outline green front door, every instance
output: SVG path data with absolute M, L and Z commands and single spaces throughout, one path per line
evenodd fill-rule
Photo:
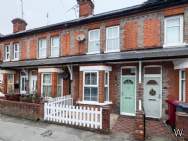
M 135 104 L 136 100 L 135 102 L 136 88 L 136 76 L 127 76 L 122 75 L 122 88 L 121 103 L 121 114 L 130 115 L 135 115 Z

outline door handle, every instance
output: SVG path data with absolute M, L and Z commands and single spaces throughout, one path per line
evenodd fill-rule
M 156 101 L 156 99 L 147 99 L 150 101 Z

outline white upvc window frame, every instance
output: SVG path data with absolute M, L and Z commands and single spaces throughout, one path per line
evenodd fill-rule
M 185 43 L 184 42 L 184 22 L 183 15 L 180 15 L 176 16 L 166 17 L 164 20 L 164 43 L 163 47 L 183 47 L 187 44 Z M 174 20 L 172 19 L 176 19 L 178 20 L 179 18 L 180 22 L 180 26 L 179 24 L 180 28 L 180 34 L 179 32 L 180 36 L 179 39 L 180 37 L 180 42 L 176 43 L 167 43 L 167 24 L 168 20 Z
M 61 79 L 61 75 L 63 74 L 59 73 L 57 75 L 57 96 L 63 96 L 63 76 Z M 60 91 L 60 95 L 58 95 L 58 91 L 60 87 L 61 93 Z M 60 82 L 59 84 L 59 80 L 60 78 Z
M 51 38 L 51 57 L 59 57 L 60 53 L 60 37 L 58 36 L 54 36 L 52 37 Z M 53 41 L 53 39 L 58 39 L 58 46 L 54 46 Z M 57 49 L 58 51 L 58 53 L 57 54 L 53 54 L 54 49 Z
M 7 73 L 7 93 L 9 94 L 13 94 L 14 92 L 14 74 L 13 73 L 9 73 L 8 75 Z M 13 88 L 11 93 L 9 90 L 9 86 L 11 86 Z M 12 78 L 12 82 L 9 81 L 9 76 L 13 77 Z
M 100 53 L 100 29 L 93 29 L 95 30 L 90 30 L 88 34 L 88 54 L 96 54 Z M 92 32 L 98 32 L 98 40 L 96 36 L 95 39 L 91 39 L 91 36 Z M 92 45 L 90 44 L 95 44 L 95 49 L 98 45 L 98 51 L 97 49 L 94 51 L 89 51 L 94 49 L 90 49 Z
M 52 91 L 52 73 L 42 73 L 41 76 L 42 74 L 41 79 L 42 77 L 41 81 L 41 85 L 42 83 L 41 88 L 41 93 L 42 97 L 52 97 L 50 96 L 42 93 L 45 91 L 43 89 L 44 85 L 47 86 L 51 86 L 51 93 Z M 51 79 L 51 83 L 44 83 L 44 75 L 50 75 Z
M 103 101 L 108 102 L 110 101 L 109 88 L 109 71 L 105 71 L 104 84 L 104 88 L 107 88 L 107 91 L 108 99 L 106 99 L 105 90 L 104 92 L 105 97 L 104 95 L 105 99 L 105 100 Z M 106 81 L 106 74 L 107 76 L 107 84 Z
M 186 74 L 185 70 L 179 70 L 179 101 L 185 102 L 186 101 Z M 185 90 L 182 90 L 182 81 L 184 81 L 184 86 L 185 84 L 184 88 Z M 184 79 L 182 74 L 183 72 L 185 76 L 184 75 Z M 182 94 L 182 91 L 184 91 L 184 94 Z
M 120 52 L 120 29 L 119 24 L 118 26 L 114 26 L 108 27 L 106 29 L 106 49 L 105 53 L 116 52 Z M 114 40 L 112 39 L 117 39 L 118 41 L 118 48 L 111 50 L 108 49 L 108 41 L 110 40 Z M 108 32 L 108 30 L 114 29 L 112 28 L 117 28 L 118 29 L 117 36 L 115 37 L 109 37 Z
M 44 59 L 44 58 L 47 58 L 47 39 L 46 38 L 42 38 L 38 40 L 38 57 L 39 59 Z M 45 41 L 46 45 L 45 47 L 42 45 L 42 43 L 39 42 Z M 42 46 L 41 45 L 42 45 Z
M 86 103 L 90 104 L 94 103 L 98 103 L 99 99 L 99 72 L 97 71 L 84 71 L 83 74 L 83 101 Z M 91 87 L 97 88 L 97 101 L 89 101 L 85 100 L 85 87 L 93 88 Z M 97 73 L 97 84 L 95 85 L 89 85 L 85 84 L 85 77 L 86 73 Z M 91 97 L 91 92 L 90 95 Z
M 10 44 L 6 45 L 4 47 L 4 61 L 7 62 L 5 61 L 10 61 L 10 56 L 11 54 L 10 51 L 11 53 L 10 48 L 11 50 Z
M 20 51 L 20 47 L 19 43 L 14 43 L 13 46 L 13 61 L 18 61 L 20 57 L 20 53 L 19 55 Z M 17 46 L 17 51 L 16 49 Z

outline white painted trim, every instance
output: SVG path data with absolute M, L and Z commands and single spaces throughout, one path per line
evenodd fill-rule
M 34 91 L 37 91 L 37 83 L 38 79 L 37 78 L 37 73 L 36 75 L 32 75 L 32 71 L 30 71 L 29 76 L 29 93 L 32 93 L 32 81 L 30 80 L 33 80 L 33 77 L 36 77 L 36 90 Z
M 28 75 L 29 75 L 27 71 L 24 71 L 25 75 L 22 75 L 21 73 L 22 73 L 23 71 L 22 72 L 20 72 L 20 94 L 27 94 L 27 90 L 24 91 L 22 91 L 21 87 L 22 87 L 22 77 L 24 77 L 25 78 L 25 81 L 27 81 L 29 77 Z M 27 85 L 26 82 L 25 82 L 25 85 Z M 28 84 L 29 85 L 29 84 Z
M 139 61 L 139 82 L 141 85 L 142 81 L 142 61 Z
M 11 70 L 0 70 L 0 73 L 3 74 L 16 74 L 16 72 Z
M 181 94 L 182 92 L 182 88 L 181 90 L 182 86 L 181 88 L 182 84 L 182 79 L 183 81 L 182 76 L 182 71 L 186 71 L 184 70 L 179 70 L 179 101 L 185 102 L 186 100 L 186 89 L 184 94 L 183 98 Z M 186 72 L 185 75 L 185 80 L 184 78 L 185 84 L 185 90 L 186 88 Z
M 60 55 L 60 45 L 61 41 L 60 43 L 60 37 L 58 36 L 52 36 L 50 40 L 51 41 L 50 44 L 50 52 L 51 50 L 50 54 L 50 58 L 53 58 L 61 56 Z M 53 46 L 52 43 L 54 38 L 58 38 L 59 42 L 59 46 L 57 47 L 58 46 Z M 54 48 L 58 48 L 58 55 L 52 55 L 53 50 Z
M 112 71 L 112 67 L 110 66 L 81 66 L 80 69 L 80 71 Z
M 160 67 L 161 69 L 161 74 L 157 75 L 159 74 L 155 75 L 146 75 L 144 72 L 144 78 L 147 77 L 160 77 L 161 84 L 161 88 L 160 103 L 160 113 L 159 117 L 155 117 L 149 116 L 146 117 L 160 119 L 162 116 L 162 108 L 163 94 L 163 81 L 162 77 L 163 75 L 162 70 L 162 66 L 160 65 L 147 65 L 149 66 L 144 66 L 144 71 L 145 73 L 145 68 L 152 67 Z M 143 100 L 145 100 L 145 92 L 144 90 L 144 94 L 143 97 L 144 95 Z M 145 88 L 145 85 L 144 86 Z M 144 101 L 143 102 L 144 104 Z
M 43 76 L 46 74 L 51 76 L 51 85 L 50 85 L 52 89 L 52 82 L 53 84 L 52 79 L 52 73 L 42 73 L 41 76 L 41 97 L 45 97 L 46 97 L 46 93 L 45 96 L 43 96 Z M 57 82 L 56 81 L 56 83 L 57 83 Z
M 174 65 L 174 69 L 183 69 L 188 68 L 188 58 L 184 59 L 177 59 L 173 61 Z
M 164 23 L 164 46 L 162 47 L 176 47 L 177 45 L 180 46 L 178 45 L 183 44 L 183 39 L 184 41 L 183 37 L 184 39 L 183 35 L 184 29 L 184 22 L 183 15 L 179 15 L 177 16 L 173 16 L 165 18 Z M 171 44 L 167 43 L 167 27 L 166 29 L 167 25 L 167 20 L 171 20 L 172 19 L 179 19 L 180 21 L 180 42 L 178 43 L 169 43 Z
M 112 102 L 106 102 L 102 103 L 89 101 L 77 101 L 77 104 L 81 104 L 92 105 L 96 105 L 103 106 L 113 104 Z
M 13 46 L 13 57 L 12 61 L 18 61 L 20 57 L 20 44 L 18 43 L 14 43 Z M 15 53 L 15 48 L 17 44 L 18 51 L 16 52 Z M 17 52 L 18 57 L 16 58 L 15 59 L 15 55 Z
M 101 32 L 100 34 L 100 29 L 93 29 L 95 30 L 90 30 L 88 33 L 88 49 L 87 54 L 99 54 L 100 52 L 100 46 L 101 48 L 100 42 L 100 38 L 101 34 L 100 36 Z M 90 45 L 91 39 L 91 34 L 90 36 L 91 32 L 98 32 L 99 34 L 99 39 L 98 40 L 94 40 L 94 42 L 99 42 L 99 47 L 98 51 L 89 52 Z M 95 36 L 95 38 L 96 38 L 96 37 Z
M 72 65 L 67 65 L 70 75 L 70 80 L 73 80 L 73 69 Z
M 85 93 L 84 89 L 85 85 L 85 73 L 97 73 L 97 90 L 98 88 L 97 97 L 97 103 L 99 100 L 99 72 L 97 71 L 84 71 L 83 74 L 83 83 L 82 81 L 83 85 L 83 89 L 82 87 L 83 92 L 83 96 L 82 101 L 84 102 L 88 102 L 84 100 Z M 96 88 L 95 84 L 93 87 Z M 96 102 L 94 101 L 88 101 L 91 102 Z M 92 85 L 89 86 L 92 87 Z
M 40 73 L 50 73 L 55 72 L 59 73 L 63 72 L 63 70 L 59 68 L 39 68 L 38 71 Z
M 121 115 L 130 116 L 136 116 L 136 114 L 127 113 L 123 112 L 121 112 Z
M 106 84 L 104 84 L 104 88 L 106 88 L 107 85 L 108 90 L 108 100 L 104 102 L 109 102 L 110 100 L 109 85 L 110 81 L 109 83 L 110 80 L 109 75 L 110 77 L 109 73 L 110 72 L 105 72 L 105 77 L 104 82 L 106 78 L 106 73 L 107 73 L 108 81 L 107 79 L 108 83 L 106 86 Z M 104 94 L 105 94 L 105 93 L 104 92 Z
M 137 67 L 135 66 L 124 66 L 122 67 L 121 68 L 121 80 L 120 85 L 121 83 L 120 90 L 120 111 L 121 115 L 133 116 L 137 115 L 135 114 L 137 113 L 133 114 L 121 112 L 122 111 L 121 107 L 122 101 L 122 69 L 131 68 L 135 68 L 135 76 L 131 76 L 127 75 L 125 76 L 131 77 L 135 77 L 135 83 L 136 81 L 135 86 L 135 113 L 137 109 L 137 103 L 136 102 L 137 98 L 136 100 L 137 96 L 137 90 L 136 92 L 137 88 Z
M 113 26 L 109 27 L 106 28 L 106 46 L 105 53 L 111 53 L 116 52 L 120 52 L 120 27 L 118 24 L 117 26 Z M 107 44 L 108 40 L 108 36 L 107 32 L 108 34 L 108 29 L 112 29 L 110 28 L 118 28 L 118 38 L 119 44 L 118 42 L 119 47 L 117 49 L 113 50 L 108 50 Z
M 6 62 L 10 61 L 11 55 L 11 50 L 10 52 L 11 48 L 11 46 L 12 45 L 8 44 L 4 46 L 4 57 L 3 62 Z M 9 52 L 7 52 L 7 48 L 9 48 Z M 9 54 L 9 58 L 7 58 L 7 54 Z

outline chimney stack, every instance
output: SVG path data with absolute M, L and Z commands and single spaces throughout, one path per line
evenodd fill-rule
M 79 17 L 87 17 L 91 15 L 93 15 L 94 11 L 94 4 L 92 0 L 77 0 L 77 2 L 79 6 Z
M 13 26 L 13 33 L 21 32 L 22 31 L 26 30 L 27 22 L 26 24 L 25 20 L 18 18 L 16 18 L 12 20 Z

